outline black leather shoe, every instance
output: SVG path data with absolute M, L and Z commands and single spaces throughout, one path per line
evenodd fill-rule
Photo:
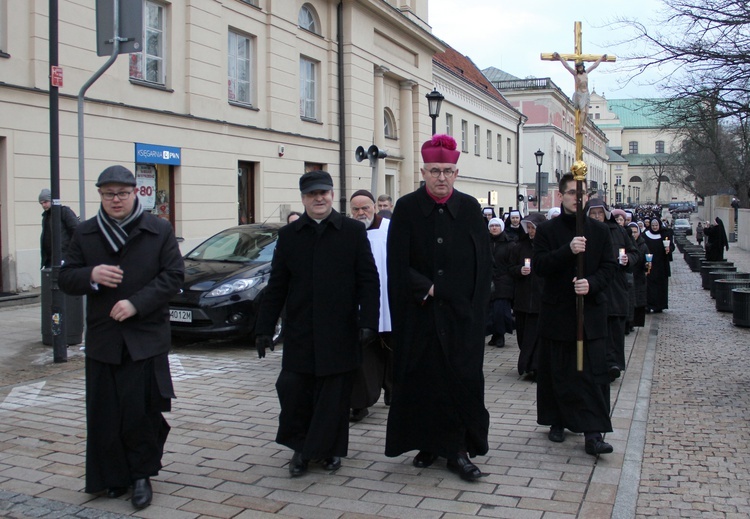
M 601 454 L 613 453 L 613 445 L 604 442 L 602 438 L 595 438 L 593 439 L 589 439 L 585 441 L 585 453 L 595 456 Z
M 415 457 L 413 461 L 413 465 L 418 468 L 426 468 L 432 465 L 438 456 L 430 452 L 426 451 L 420 451 Z
M 358 422 L 369 415 L 369 411 L 368 408 L 362 408 L 358 409 L 352 409 L 349 420 L 351 422 Z
M 322 461 L 322 465 L 325 471 L 333 471 L 338 470 L 341 466 L 341 458 L 337 456 L 326 458 Z
M 610 383 L 617 379 L 620 378 L 621 374 L 621 369 L 617 366 L 611 366 L 608 370 L 608 374 L 610 379 Z
M 455 473 L 458 473 L 461 478 L 466 481 L 475 481 L 483 476 L 483 475 L 479 468 L 470 461 L 466 453 L 459 453 L 456 459 L 449 459 L 447 463 L 448 469 Z
M 289 465 L 289 472 L 292 477 L 300 476 L 306 473 L 308 469 L 309 460 L 304 459 L 301 452 L 295 451 Z
M 111 487 L 107 489 L 107 493 L 106 494 L 108 498 L 116 498 L 120 497 L 126 493 L 128 489 L 127 487 Z
M 552 426 L 548 434 L 548 439 L 553 442 L 560 443 L 564 442 L 565 437 L 564 432 L 564 428 L 557 426 Z
M 134 507 L 139 510 L 144 508 L 150 505 L 152 500 L 152 490 L 149 478 L 135 479 L 131 502 Z

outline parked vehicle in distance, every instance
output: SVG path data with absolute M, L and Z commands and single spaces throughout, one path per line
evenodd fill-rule
M 674 222 L 673 228 L 675 232 L 679 232 L 684 231 L 687 236 L 691 236 L 693 231 L 692 230 L 692 226 L 688 219 L 682 218 L 676 218 Z
M 207 239 L 184 256 L 185 268 L 185 279 L 181 290 L 170 302 L 170 316 L 172 335 L 197 339 L 220 339 L 252 336 L 255 326 L 257 311 L 270 275 L 271 262 L 282 224 L 247 224 L 229 228 Z M 273 341 L 278 342 L 283 330 L 283 321 L 279 319 Z

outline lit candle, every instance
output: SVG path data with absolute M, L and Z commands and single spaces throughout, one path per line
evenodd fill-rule
M 531 266 L 531 259 L 529 258 L 525 258 L 524 261 L 524 266 L 528 268 L 532 267 Z

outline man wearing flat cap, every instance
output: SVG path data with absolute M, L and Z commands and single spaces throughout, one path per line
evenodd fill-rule
M 264 358 L 268 349 L 273 350 L 271 335 L 284 306 L 286 310 L 284 342 L 281 369 L 276 385 L 281 408 L 276 442 L 294 450 L 288 469 L 293 478 L 307 473 L 310 460 L 318 460 L 323 470 L 331 472 L 341 467 L 341 457 L 347 456 L 350 401 L 354 374 L 362 362 L 362 346 L 376 339 L 379 316 L 379 278 L 364 225 L 342 215 L 333 209 L 334 192 L 331 176 L 326 171 L 310 171 L 301 176 L 299 183 L 304 214 L 297 220 L 280 229 L 268 285 L 264 292 L 256 323 L 256 346 L 259 357 Z
M 152 501 L 150 477 L 158 475 L 164 446 L 170 428 L 162 414 L 171 409 L 171 398 L 175 398 L 167 357 L 171 344 L 169 317 L 169 300 L 181 287 L 184 275 L 183 261 L 171 225 L 167 221 L 145 212 L 137 197 L 135 176 L 123 166 L 110 166 L 101 173 L 96 184 L 101 200 L 99 214 L 77 226 L 59 277 L 59 286 L 68 294 L 87 295 L 86 366 L 87 447 L 86 454 L 86 493 L 105 492 L 111 499 L 121 496 L 132 486 L 131 502 L 136 509 L 146 508 Z
M 350 206 L 353 218 L 363 223 L 367 230 L 367 235 L 379 275 L 380 291 L 380 316 L 377 339 L 363 349 L 363 360 L 362 365 L 355 376 L 351 402 L 352 412 L 349 420 L 356 423 L 369 415 L 368 408 L 377 402 L 383 389 L 385 393 L 384 398 L 385 404 L 389 406 L 392 390 L 392 352 L 390 344 L 391 320 L 388 298 L 386 261 L 388 232 L 390 220 L 376 213 L 375 197 L 368 190 L 359 190 L 354 192 L 350 198 Z
M 395 207 L 390 226 L 387 252 L 388 284 L 393 330 L 394 367 L 394 387 L 387 427 L 385 455 L 394 457 L 409 451 L 419 451 L 412 463 L 419 468 L 429 467 L 440 457 L 447 458 L 447 467 L 465 480 L 474 481 L 484 475 L 469 458 L 488 452 L 489 414 L 484 404 L 483 362 L 487 308 L 489 304 L 492 268 L 487 226 L 477 199 L 453 189 L 458 173 L 456 165 L 460 153 L 453 138 L 447 135 L 436 135 L 421 148 L 424 165 L 421 169 L 424 186 L 400 198 Z

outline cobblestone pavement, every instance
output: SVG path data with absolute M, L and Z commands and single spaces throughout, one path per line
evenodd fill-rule
M 162 472 L 154 479 L 154 504 L 137 513 L 126 500 L 83 494 L 85 431 L 82 368 L 71 363 L 65 371 L 50 371 L 51 352 L 35 357 L 37 368 L 29 367 L 23 381 L 4 377 L 0 387 L 0 516 L 9 518 L 48 517 L 260 518 L 279 517 L 354 519 L 373 517 L 456 519 L 465 517 L 562 518 L 644 517 L 653 515 L 723 517 L 750 516 L 747 501 L 748 459 L 746 370 L 734 352 L 747 343 L 747 330 L 732 327 L 731 316 L 717 313 L 700 287 L 699 276 L 675 261 L 670 310 L 661 316 L 648 316 L 646 327 L 627 337 L 628 370 L 612 386 L 614 432 L 606 436 L 616 452 L 598 459 L 583 453 L 583 437 L 569 433 L 564 444 L 553 444 L 546 439 L 546 429 L 536 425 L 535 385 L 516 375 L 517 347 L 513 336 L 502 349 L 488 347 L 485 364 L 486 400 L 491 416 L 490 453 L 476 460 L 487 476 L 476 483 L 463 482 L 445 469 L 444 460 L 427 469 L 415 469 L 409 455 L 391 459 L 383 456 L 387 408 L 379 401 L 365 420 L 351 426 L 349 455 L 338 472 L 328 475 L 315 465 L 305 477 L 290 479 L 286 469 L 291 453 L 274 442 L 278 413 L 274 383 L 280 367 L 281 353 L 277 350 L 261 361 L 244 345 L 220 343 L 177 346 L 170 358 L 178 397 L 167 417 L 172 427 Z M 9 341 L 27 341 L 30 348 L 39 348 L 38 324 L 28 325 L 40 311 L 36 308 L 0 309 L 0 350 Z
M 647 432 L 637 507 L 637 517 L 750 517 L 750 348 L 750 329 L 734 327 L 731 313 L 717 312 L 708 291 L 702 289 L 700 275 L 690 271 L 686 263 L 676 257 L 670 287 L 670 309 L 654 320 L 658 331 Z M 750 272 L 750 254 L 730 246 L 727 260 L 734 261 L 739 271 Z

